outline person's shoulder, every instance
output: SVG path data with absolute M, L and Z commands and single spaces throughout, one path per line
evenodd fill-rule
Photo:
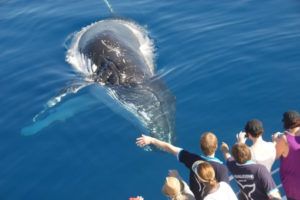
M 266 167 L 262 164 L 258 163 L 256 163 L 255 166 L 257 169 L 258 170 L 263 171 L 261 172 L 266 172 L 266 170 L 269 174 L 269 172 Z
M 277 138 L 276 137 L 276 142 L 283 142 L 281 141 L 286 142 L 287 140 L 287 134 L 289 133 L 285 132 L 283 134 L 279 134 Z
M 249 165 L 249 169 L 250 169 L 254 172 L 252 173 L 256 173 L 256 175 L 260 178 L 262 178 L 262 176 L 270 176 L 268 175 L 272 176 L 271 175 L 267 168 L 265 168 L 267 167 L 263 165 L 258 163 L 253 163 L 255 164 Z
M 200 158 L 202 157 L 198 155 L 190 152 L 186 150 L 181 150 L 179 153 L 177 159 L 178 157 L 179 162 L 184 163 L 186 166 L 187 167 L 191 169 L 194 163 L 199 160 L 203 160 L 203 158 Z
M 227 171 L 227 168 L 223 162 L 216 158 L 213 160 L 205 160 L 210 163 L 216 171 L 223 170 L 223 172 L 225 168 Z
M 179 153 L 180 156 L 185 156 L 192 157 L 196 159 L 202 159 L 200 155 L 193 153 L 185 149 L 181 149 L 181 151 Z
M 227 172 L 227 166 L 226 168 L 225 164 L 217 162 L 209 162 L 213 167 L 218 169 L 221 170 L 226 170 Z

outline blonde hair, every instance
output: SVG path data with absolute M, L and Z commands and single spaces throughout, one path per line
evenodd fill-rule
M 200 139 L 200 147 L 204 154 L 206 155 L 210 155 L 214 153 L 215 153 L 216 150 L 218 146 L 218 140 L 214 133 L 210 132 L 204 132 Z
M 188 196 L 182 193 L 183 187 L 184 187 L 183 184 L 178 178 L 174 177 L 166 177 L 165 183 L 162 189 L 162 192 L 172 200 L 189 200 Z
M 197 170 L 198 176 L 201 182 L 208 184 L 210 187 L 214 187 L 219 183 L 216 180 L 215 176 L 215 172 L 211 164 L 207 163 L 209 162 L 204 162 L 199 163 Z

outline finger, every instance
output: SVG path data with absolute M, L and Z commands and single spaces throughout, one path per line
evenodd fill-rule
M 135 141 L 140 142 L 142 141 L 145 142 L 145 139 L 143 138 L 136 138 L 138 139 Z
M 145 141 L 143 140 L 137 140 L 136 143 L 145 143 Z
M 143 141 L 139 141 L 135 143 L 138 145 L 143 145 L 145 143 Z

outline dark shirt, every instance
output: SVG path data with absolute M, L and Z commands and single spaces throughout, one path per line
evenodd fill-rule
M 178 157 L 179 161 L 185 165 L 190 171 L 189 181 L 189 185 L 192 192 L 194 193 L 196 200 L 203 200 L 204 196 L 206 195 L 205 186 L 205 185 L 199 182 L 197 178 L 196 172 L 193 171 L 193 164 L 198 161 L 201 160 L 209 162 L 213 167 L 215 171 L 216 175 L 216 179 L 218 182 L 222 181 L 227 183 L 229 184 L 228 170 L 225 165 L 223 165 L 221 161 L 219 159 L 205 156 L 200 156 L 189 152 L 185 150 L 181 150 L 179 153 Z
M 238 164 L 231 156 L 227 161 L 227 165 L 229 170 L 235 179 L 239 187 L 241 192 L 240 191 L 239 199 L 252 200 L 265 200 L 269 199 L 268 193 L 275 189 L 276 190 L 276 186 L 274 181 L 270 173 L 264 165 L 254 163 L 253 161 L 249 161 L 244 164 Z

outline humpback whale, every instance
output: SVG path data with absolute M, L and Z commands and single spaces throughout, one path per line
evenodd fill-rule
M 154 53 L 154 46 L 152 41 L 148 36 L 147 31 L 132 21 L 117 19 L 108 19 L 96 22 L 84 28 L 74 35 L 72 43 L 67 53 L 66 59 L 82 77 L 82 81 L 69 87 L 48 102 L 45 109 L 35 117 L 32 125 L 26 127 L 21 131 L 25 135 L 29 135 L 34 134 L 56 121 L 68 118 L 76 113 L 76 102 L 80 103 L 78 112 L 84 110 L 83 105 L 86 103 L 91 109 L 95 104 L 95 100 L 88 101 L 86 95 L 77 101 L 73 98 L 66 102 L 60 102 L 63 97 L 70 93 L 74 93 L 90 85 L 103 91 L 114 103 L 112 104 L 110 100 L 104 101 L 109 107 L 114 108 L 116 104 L 123 108 L 122 113 L 127 112 L 131 116 L 125 115 L 129 121 L 136 121 L 150 134 L 155 137 L 171 143 L 174 137 L 175 121 L 175 97 L 167 87 L 160 77 L 155 74 Z M 64 109 L 75 107 L 72 111 L 65 114 Z M 48 112 L 52 108 L 56 108 L 55 112 Z M 103 95 L 98 95 L 98 99 L 102 99 Z M 98 89 L 93 93 L 99 93 Z

